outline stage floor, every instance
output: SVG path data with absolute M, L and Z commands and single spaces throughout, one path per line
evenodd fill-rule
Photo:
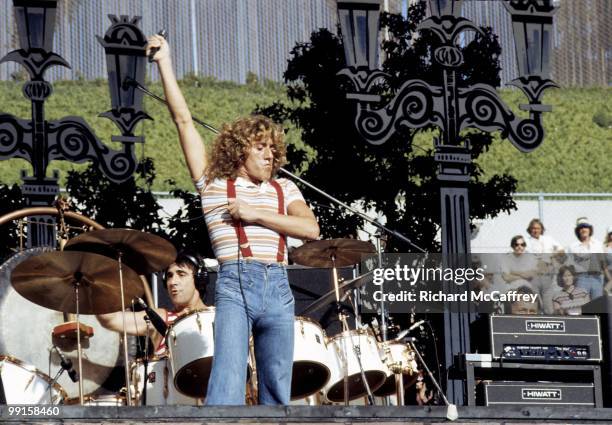
M 58 406 L 58 415 L 44 416 L 27 416 L 21 405 L 17 416 L 15 406 L 0 406 L 0 423 L 37 423 L 41 424 L 54 423 L 72 424 L 87 423 L 108 424 L 127 423 L 160 424 L 165 423 L 184 424 L 203 423 L 208 425 L 233 423 L 248 424 L 336 424 L 370 423 L 379 425 L 399 423 L 406 424 L 418 424 L 447 422 L 445 407 L 397 407 L 323 406 L 319 407 L 303 406 L 274 407 L 258 406 L 234 407 L 196 407 L 186 406 L 132 407 L 102 407 Z M 510 406 L 506 407 L 458 407 L 459 418 L 453 423 L 478 423 L 495 424 L 536 423 L 577 424 L 612 423 L 612 408 L 602 409 L 554 406 L 550 407 L 533 406 L 527 407 Z

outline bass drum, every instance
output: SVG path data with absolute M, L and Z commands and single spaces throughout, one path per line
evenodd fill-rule
M 14 255 L 0 266 L 0 354 L 9 355 L 19 359 L 53 378 L 60 369 L 59 358 L 54 352 L 51 356 L 49 350 L 52 346 L 52 329 L 65 321 L 63 313 L 45 308 L 29 301 L 16 292 L 11 284 L 11 272 L 22 261 L 41 253 L 55 251 L 48 247 L 29 249 Z M 94 328 L 94 335 L 87 341 L 82 342 L 83 350 L 83 371 L 79 371 L 79 375 L 83 378 L 84 394 L 92 393 L 101 387 L 116 366 L 120 365 L 120 335 L 102 327 L 94 315 L 80 315 L 81 322 Z M 65 371 L 57 382 L 67 393 L 68 397 L 78 397 L 78 383 L 73 383 Z M 72 360 L 75 370 L 79 369 L 75 342 L 74 349 L 68 348 L 64 350 L 66 357 Z

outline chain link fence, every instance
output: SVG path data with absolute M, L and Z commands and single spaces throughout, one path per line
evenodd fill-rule
M 473 252 L 488 253 L 511 252 L 510 242 L 512 237 L 516 235 L 527 236 L 527 227 L 531 219 L 538 218 L 545 224 L 545 234 L 555 239 L 562 247 L 567 247 L 577 241 L 574 231 L 577 219 L 581 217 L 587 217 L 594 229 L 593 237 L 603 243 L 607 230 L 612 224 L 612 193 L 516 193 L 515 198 L 518 209 L 508 214 L 501 214 L 496 217 L 474 223 L 476 227 L 471 244 Z

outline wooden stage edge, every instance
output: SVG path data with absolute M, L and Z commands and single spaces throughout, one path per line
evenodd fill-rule
M 239 423 L 243 425 L 256 424 L 356 424 L 423 424 L 447 422 L 452 423 L 483 423 L 495 425 L 523 423 L 552 423 L 556 424 L 599 423 L 612 423 L 612 408 L 595 408 L 552 406 L 548 407 L 532 406 L 458 407 L 459 418 L 454 422 L 449 422 L 446 417 L 448 409 L 436 406 L 428 407 L 409 406 L 405 407 L 323 406 L 298 406 L 276 407 L 261 406 L 199 407 L 184 406 L 118 407 L 60 406 L 57 416 L 43 416 L 9 415 L 10 406 L 1 405 L 0 410 L 0 423 L 69 424 L 115 424 L 119 423 L 140 424 L 218 424 Z

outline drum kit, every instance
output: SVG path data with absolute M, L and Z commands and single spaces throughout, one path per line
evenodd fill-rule
M 165 336 L 167 354 L 129 361 L 125 326 L 127 305 L 146 291 L 141 275 L 159 271 L 169 266 L 177 256 L 174 247 L 161 237 L 130 229 L 104 229 L 87 232 L 67 241 L 62 252 L 39 248 L 11 264 L 10 282 L 14 291 L 33 304 L 48 316 L 34 315 L 34 320 L 43 320 L 46 332 L 57 316 L 49 322 L 50 315 L 59 314 L 66 318 L 75 313 L 75 320 L 52 327 L 53 344 L 61 342 L 66 351 L 76 351 L 78 390 L 76 397 L 70 379 L 58 379 L 64 369 L 71 369 L 71 360 L 62 357 L 62 368 L 53 379 L 42 371 L 39 360 L 34 366 L 2 352 L 2 340 L 0 346 L 0 389 L 5 393 L 0 395 L 9 404 L 154 405 L 201 405 L 205 397 L 214 353 L 213 327 L 215 310 L 211 307 L 181 316 L 168 326 Z M 347 295 L 367 282 L 367 273 L 345 282 L 338 280 L 338 268 L 357 265 L 363 256 L 375 253 L 374 245 L 348 238 L 309 242 L 291 253 L 292 261 L 305 266 L 330 268 L 333 288 L 306 308 L 294 321 L 295 342 L 291 399 L 297 402 L 314 398 L 321 404 L 349 403 L 364 397 L 373 405 L 373 396 L 384 397 L 396 394 L 398 403 L 402 404 L 404 387 L 412 385 L 417 378 L 417 365 L 412 347 L 399 340 L 380 341 L 380 334 L 358 324 L 351 330 L 341 303 Z M 102 328 L 88 316 L 123 311 L 124 326 L 122 344 L 126 386 L 123 394 L 94 394 L 109 373 L 93 377 L 98 355 L 87 354 L 101 335 L 117 336 Z M 343 331 L 329 338 L 319 323 L 305 315 L 331 305 L 335 307 Z M 109 371 L 115 366 L 120 346 L 115 339 L 101 350 L 113 353 L 114 357 L 104 365 Z M 255 387 L 256 376 L 254 358 L 249 358 L 247 387 Z
M 385 341 L 387 332 L 377 332 L 359 323 L 359 315 L 355 314 L 355 329 L 350 329 L 347 318 L 346 310 L 341 303 L 349 294 L 367 283 L 371 272 L 367 272 L 353 279 L 340 283 L 337 268 L 354 266 L 377 252 L 372 243 L 349 239 L 333 239 L 307 243 L 292 252 L 291 257 L 293 262 L 306 266 L 330 269 L 333 288 L 305 308 L 300 314 L 308 314 L 332 305 L 342 326 L 341 332 L 328 338 L 318 323 L 307 317 L 295 317 L 295 344 L 292 391 L 292 401 L 316 395 L 314 403 L 343 403 L 347 406 L 350 402 L 366 397 L 367 404 L 374 404 L 374 396 L 381 397 L 396 395 L 398 404 L 403 404 L 404 388 L 414 384 L 419 373 L 412 345 L 406 344 L 400 340 Z
M 159 271 L 171 264 L 176 257 L 176 251 L 171 243 L 160 237 L 131 229 L 105 229 L 91 231 L 78 236 L 63 244 L 64 251 L 36 252 L 10 269 L 10 281 L 14 290 L 28 301 L 47 310 L 63 313 L 65 318 L 75 313 L 75 320 L 54 327 L 52 333 L 53 349 L 60 355 L 62 369 L 53 380 L 38 369 L 10 356 L 3 356 L 0 365 L 3 395 L 7 403 L 27 404 L 75 402 L 82 404 L 94 404 L 101 402 L 98 397 L 85 395 L 86 372 L 97 359 L 85 352 L 91 345 L 90 340 L 96 340 L 92 327 L 80 315 L 94 315 L 122 311 L 123 315 L 123 344 L 124 364 L 129 365 L 127 336 L 125 331 L 126 307 L 135 297 L 143 296 L 145 286 L 139 275 Z M 63 370 L 68 370 L 73 380 L 78 382 L 78 396 L 69 401 L 68 394 L 56 380 Z M 59 347 L 60 343 L 64 346 L 76 351 L 79 372 L 74 373 L 71 360 L 65 357 Z M 126 396 L 113 398 L 113 403 L 118 403 L 121 398 L 131 405 L 130 369 L 126 367 Z M 29 373 L 25 388 L 20 388 L 19 381 Z M 15 317 L 10 317 L 3 328 L 15 325 Z M 71 340 L 76 342 L 76 347 L 70 345 Z M 31 382 L 41 383 L 33 386 Z

